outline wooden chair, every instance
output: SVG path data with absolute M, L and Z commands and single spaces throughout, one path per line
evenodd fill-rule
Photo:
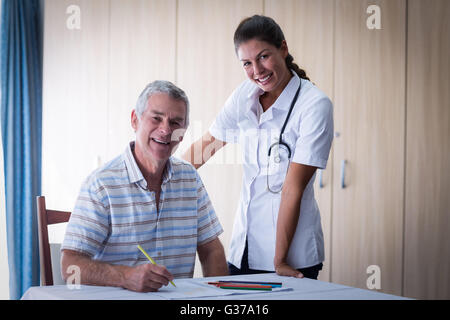
M 52 266 L 50 246 L 49 241 L 48 234 L 48 230 L 47 226 L 53 224 L 68 222 L 71 214 L 71 212 L 64 211 L 50 210 L 46 208 L 45 197 L 43 196 L 38 196 L 37 199 L 38 231 L 39 243 L 40 265 L 41 283 L 44 287 L 45 286 L 53 285 L 53 281 Z

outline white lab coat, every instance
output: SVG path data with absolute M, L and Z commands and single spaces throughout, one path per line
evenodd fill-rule
M 333 115 L 332 104 L 328 97 L 310 82 L 300 78 L 295 74 L 275 103 L 264 113 L 258 99 L 263 91 L 249 80 L 244 81 L 230 96 L 210 128 L 210 133 L 217 139 L 231 143 L 238 143 L 242 146 L 243 160 L 243 172 L 242 191 L 235 219 L 229 253 L 228 261 L 240 269 L 247 236 L 248 242 L 248 259 L 250 269 L 274 271 L 273 261 L 275 252 L 276 226 L 281 197 L 281 193 L 274 194 L 267 191 L 267 175 L 272 190 L 280 190 L 289 164 L 286 152 L 280 149 L 281 162 L 277 165 L 273 160 L 268 161 L 268 150 L 271 144 L 278 141 L 282 126 L 285 120 L 291 103 L 301 80 L 302 84 L 300 93 L 283 134 L 283 141 L 289 145 L 292 153 L 290 161 L 320 168 L 326 167 L 333 136 Z M 315 200 L 313 186 L 315 174 L 308 184 L 303 194 L 297 228 L 289 250 L 287 262 L 294 268 L 304 268 L 324 262 L 324 243 L 319 210 Z M 270 155 L 278 153 L 273 149 Z

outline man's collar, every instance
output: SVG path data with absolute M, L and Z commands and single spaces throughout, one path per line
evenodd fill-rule
M 135 145 L 135 141 L 131 141 L 128 145 L 124 153 L 124 159 L 127 170 L 129 177 L 130 183 L 135 183 L 139 182 L 144 181 L 145 187 L 147 183 L 146 182 L 140 169 L 136 162 L 133 152 Z M 171 157 L 167 160 L 165 168 L 163 172 L 163 177 L 162 182 L 163 184 L 167 182 L 172 178 L 173 170 L 172 160 Z

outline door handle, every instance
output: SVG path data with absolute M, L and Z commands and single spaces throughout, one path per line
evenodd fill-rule
M 345 179 L 345 174 L 346 162 L 347 162 L 346 160 L 342 160 L 341 163 L 341 187 L 342 189 L 346 188 Z

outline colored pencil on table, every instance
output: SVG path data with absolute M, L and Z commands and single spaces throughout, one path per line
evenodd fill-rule
M 256 282 L 248 281 L 224 281 L 220 280 L 217 282 L 222 283 L 232 283 L 247 284 L 264 285 L 269 285 L 273 287 L 282 287 L 282 283 L 274 282 L 266 282 L 254 281 Z
M 236 283 L 228 283 L 212 282 L 208 282 L 208 284 L 213 285 L 220 288 L 227 289 L 231 289 L 235 288 L 238 290 L 246 290 L 244 289 L 253 290 L 259 290 L 257 289 L 270 291 L 272 290 L 272 286 L 268 285 L 248 284 Z
M 272 286 L 270 285 L 253 284 L 236 283 L 230 282 L 225 283 L 221 282 L 209 282 L 207 283 L 212 285 L 219 286 L 227 286 L 246 287 L 255 287 L 268 288 L 272 288 Z
M 257 290 L 268 291 L 272 291 L 272 287 L 254 286 L 236 286 L 222 285 L 217 286 L 222 289 L 241 290 Z

